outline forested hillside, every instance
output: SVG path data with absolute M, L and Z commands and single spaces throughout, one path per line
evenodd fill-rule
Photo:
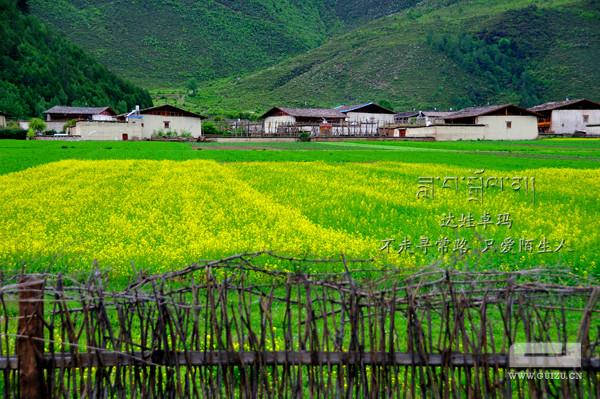
M 36 18 L 27 14 L 27 5 L 26 1 L 0 0 L 0 110 L 14 117 L 26 117 L 40 114 L 46 109 L 57 104 L 91 106 L 110 105 L 120 112 L 130 109 L 137 104 L 144 106 L 152 104 L 149 93 L 126 82 L 118 77 L 61 36 L 49 29 Z
M 212 0 L 208 1 L 186 0 L 146 0 L 142 1 L 118 0 L 108 1 L 86 0 L 29 0 L 33 13 L 63 32 L 73 41 L 87 50 L 113 71 L 147 87 L 168 87 L 182 84 L 193 78 L 202 81 L 253 71 L 289 57 L 319 46 L 334 34 L 344 31 L 364 21 L 394 12 L 415 4 L 416 0 L 280 0 Z
M 159 102 L 177 102 L 198 111 L 213 113 L 259 112 L 275 104 L 326 106 L 365 101 L 387 101 L 398 109 L 439 107 L 446 108 L 500 102 L 513 102 L 527 106 L 538 102 L 566 97 L 598 97 L 600 84 L 600 0 L 500 0 L 492 2 L 481 0 L 249 0 L 245 1 L 143 0 L 29 0 L 32 12 L 62 31 L 118 74 L 151 89 Z M 193 78 L 201 87 L 187 84 Z
M 159 86 L 182 85 L 191 78 L 204 81 L 262 67 L 293 54 L 297 54 L 320 45 L 339 25 L 332 9 L 324 6 L 324 0 L 251 0 L 247 1 L 221 0 L 202 1 L 188 0 L 150 0 L 140 1 L 120 0 L 99 2 L 92 0 L 30 0 L 32 12 L 66 34 L 72 40 L 87 50 L 113 71 L 138 83 L 153 87 Z
M 501 0 L 493 3 L 486 1 L 455 1 L 450 5 L 437 2 L 429 2 L 394 15 L 378 19 L 349 33 L 337 36 L 318 48 L 261 71 L 239 78 L 224 79 L 205 85 L 195 98 L 186 98 L 189 104 L 199 109 L 261 111 L 275 104 L 321 106 L 334 106 L 343 103 L 387 100 L 398 109 L 427 108 L 439 107 L 445 108 L 492 103 L 513 102 L 527 106 L 542 101 L 572 97 L 589 97 L 598 99 L 600 87 L 600 3 L 596 0 L 550 0 L 536 3 L 520 0 Z

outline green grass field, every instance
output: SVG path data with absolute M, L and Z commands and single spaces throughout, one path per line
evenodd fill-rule
M 516 170 L 532 168 L 561 167 L 595 169 L 600 167 L 600 140 L 580 139 L 551 139 L 529 142 L 449 142 L 445 143 L 427 142 L 388 142 L 372 141 L 332 143 L 205 143 L 117 142 L 41 142 L 0 140 L 0 175 L 64 159 L 88 160 L 116 160 L 131 159 L 180 161 L 202 159 L 226 162 L 249 161 L 283 161 L 368 162 L 385 161 L 415 163 L 429 163 L 479 168 L 484 167 L 503 170 Z
M 417 267 L 440 261 L 465 268 L 510 270 L 540 266 L 569 268 L 582 276 L 600 276 L 600 230 L 596 226 L 600 213 L 597 197 L 600 186 L 600 140 L 565 139 L 524 142 L 452 142 L 234 143 L 74 142 L 0 141 L 0 192 L 4 193 L 0 211 L 0 259 L 7 267 L 74 272 L 89 270 L 94 261 L 113 274 L 124 277 L 132 273 L 132 264 L 149 272 L 170 270 L 200 259 L 225 257 L 240 252 L 271 250 L 291 255 L 337 257 L 342 253 L 359 258 L 375 258 L 378 264 Z M 500 177 L 508 179 L 504 190 L 490 186 L 483 202 L 468 201 L 468 187 L 464 181 L 457 190 L 438 189 L 434 199 L 417 199 L 420 177 L 473 177 L 476 171 L 484 169 L 485 178 Z M 535 202 L 531 192 L 512 190 L 512 180 L 518 177 L 535 178 Z M 454 215 L 458 228 L 442 226 L 443 219 Z M 512 226 L 499 224 L 499 214 L 510 214 Z M 490 250 L 481 253 L 487 241 L 494 240 Z M 389 249 L 382 250 L 386 239 L 393 239 Z M 461 253 L 461 240 L 467 242 L 467 252 Z M 490 215 L 493 223 L 479 223 Z M 464 223 L 466 217 L 472 217 L 475 223 Z M 443 239 L 449 240 L 444 252 Z

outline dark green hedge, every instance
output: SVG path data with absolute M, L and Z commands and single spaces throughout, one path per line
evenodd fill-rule
M 26 138 L 27 132 L 26 130 L 16 129 L 0 129 L 0 139 L 8 139 L 25 140 Z

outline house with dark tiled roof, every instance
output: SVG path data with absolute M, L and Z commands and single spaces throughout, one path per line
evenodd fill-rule
M 282 128 L 286 128 L 292 126 L 314 126 L 334 124 L 340 124 L 346 120 L 346 115 L 335 109 L 309 108 L 298 108 L 274 107 L 265 113 L 261 118 L 264 122 L 264 127 L 265 133 L 272 134 L 276 134 Z
M 538 134 L 537 121 L 540 114 L 511 104 L 467 108 L 454 112 L 438 114 L 438 122 L 429 125 L 408 127 L 401 133 L 407 137 L 418 138 L 433 138 L 439 141 L 472 140 L 529 140 L 537 138 Z
M 72 120 L 81 121 L 114 121 L 116 117 L 116 113 L 109 107 L 82 107 L 60 106 L 55 106 L 44 112 L 47 129 L 59 132 L 63 131 L 63 127 L 67 122 Z
M 73 133 L 85 140 L 143 140 L 166 134 L 173 136 L 186 136 L 197 138 L 202 137 L 202 120 L 206 118 L 202 115 L 171 105 L 166 104 L 144 109 L 137 108 L 126 114 L 117 115 L 116 121 L 104 121 L 100 120 L 82 121 L 77 123 Z
M 540 132 L 544 133 L 559 134 L 572 134 L 580 132 L 593 133 L 600 130 L 600 103 L 585 99 L 574 99 L 570 100 L 550 102 L 530 108 L 530 110 L 541 114 L 538 125 Z

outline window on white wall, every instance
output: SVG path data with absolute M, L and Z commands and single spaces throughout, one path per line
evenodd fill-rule
M 164 121 L 164 129 L 169 129 L 170 127 L 170 121 Z
M 512 121 L 506 121 L 506 125 L 507 129 L 511 129 L 512 127 Z
M 583 115 L 583 119 L 584 123 L 588 123 L 589 121 L 589 115 Z

